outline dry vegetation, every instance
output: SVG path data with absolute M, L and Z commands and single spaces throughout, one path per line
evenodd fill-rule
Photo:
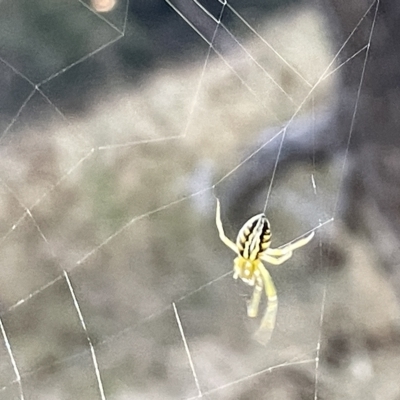
M 245 301 L 249 291 L 228 276 L 192 294 L 195 290 L 230 270 L 233 256 L 218 240 L 213 220 L 215 202 L 211 185 L 238 165 L 249 152 L 262 130 L 289 119 L 310 88 L 280 62 L 255 38 L 248 38 L 244 45 L 294 99 L 291 103 L 254 64 L 232 52 L 225 57 L 255 92 L 255 97 L 221 59 L 211 56 L 203 76 L 203 63 L 159 71 L 140 86 L 104 96 L 85 118 L 65 124 L 55 114 L 53 123 L 32 122 L 30 129 L 9 133 L 1 156 L 2 265 L 0 279 L 2 315 L 27 394 L 32 390 L 38 398 L 77 399 L 99 399 L 87 342 L 62 273 L 63 268 L 68 271 L 99 360 L 100 370 L 108 399 L 175 399 L 195 396 L 197 392 L 171 305 L 175 302 L 185 330 L 202 389 L 206 392 L 274 365 L 306 361 L 302 364 L 281 368 L 209 394 L 209 399 L 262 399 L 269 391 L 268 399 L 312 399 L 314 391 L 315 367 L 313 360 L 320 335 L 320 317 L 326 270 L 313 266 L 315 261 L 322 267 L 322 259 L 306 248 L 283 268 L 273 270 L 281 300 L 276 331 L 270 345 L 264 349 L 250 337 L 257 324 L 245 317 Z M 258 31 L 313 84 L 330 61 L 322 20 L 314 11 L 301 9 L 271 19 Z M 331 204 L 338 194 L 336 166 L 318 172 L 310 167 L 305 170 L 295 171 L 274 192 L 272 203 L 275 210 L 276 244 L 317 225 L 307 219 L 315 210 L 296 206 L 311 195 L 310 172 L 322 184 L 316 200 L 324 216 L 331 217 Z M 348 314 L 346 307 L 355 305 L 345 296 L 349 274 L 357 274 L 353 282 L 359 279 L 359 269 L 347 270 L 330 278 L 325 312 L 330 329 L 337 329 L 342 323 L 357 344 L 357 330 L 369 329 L 357 306 Z M 362 398 L 362 391 L 351 393 L 354 381 L 348 369 L 327 370 L 321 360 L 321 399 Z M 303 108 L 329 107 L 334 81 L 326 80 L 318 87 L 312 100 Z M 5 399 L 11 399 L 16 388 L 8 371 L 0 385 Z M 54 278 L 58 281 L 9 311 L 18 300 L 26 298 Z M 372 295 L 368 290 L 357 292 L 357 302 L 379 297 L 380 291 Z M 380 324 L 374 317 L 376 334 L 398 310 L 394 307 Z M 338 390 L 337 379 L 344 373 L 351 384 Z M 390 304 L 396 304 L 382 278 L 380 284 Z M 356 369 L 355 376 L 366 376 L 359 370 L 371 364 L 362 359 Z M 372 266 L 366 286 L 377 277 Z M 223 184 L 235 184 L 234 173 Z M 235 231 L 226 221 L 227 231 L 231 237 Z M 185 197 L 203 189 L 209 189 L 190 198 Z M 223 197 L 222 184 L 215 192 Z M 4 370 L 9 370 L 8 362 L 2 361 Z M 295 221 L 297 210 L 301 211 L 301 218 Z M 383 353 L 378 353 L 377 360 L 382 363 Z M 4 349 L 1 359 L 8 359 Z

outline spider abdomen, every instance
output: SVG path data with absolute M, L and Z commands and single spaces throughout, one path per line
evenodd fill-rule
M 245 259 L 252 260 L 252 261 L 258 259 L 260 254 L 267 250 L 270 245 L 271 237 L 270 224 L 263 213 L 255 216 L 249 219 L 240 230 L 237 237 L 236 243 L 240 255 Z

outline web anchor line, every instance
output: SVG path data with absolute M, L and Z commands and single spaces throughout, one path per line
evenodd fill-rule
M 203 397 L 199 382 L 194 365 L 189 348 L 184 332 L 181 321 L 177 309 L 176 304 L 173 302 L 172 304 L 176 320 L 178 325 L 182 340 L 184 344 L 185 349 L 194 380 L 198 391 L 198 397 L 201 398 Z
M 12 365 L 16 379 L 15 381 L 18 385 L 19 390 L 20 400 L 25 400 L 24 394 L 22 386 L 21 377 L 15 358 L 13 353 L 12 348 L 5 330 L 2 319 L 0 317 L 0 330 L 2 334 L 6 349 Z

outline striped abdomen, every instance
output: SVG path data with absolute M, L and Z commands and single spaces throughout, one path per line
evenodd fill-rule
M 239 231 L 236 242 L 240 255 L 244 258 L 250 260 L 255 260 L 259 258 L 260 253 L 263 253 L 270 245 L 271 235 L 269 223 L 264 214 L 258 214 L 247 221 Z

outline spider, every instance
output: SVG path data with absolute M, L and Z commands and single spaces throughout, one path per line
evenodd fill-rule
M 239 231 L 235 244 L 225 234 L 221 219 L 220 203 L 217 198 L 216 217 L 216 223 L 220 238 L 225 245 L 235 252 L 237 256 L 234 261 L 234 279 L 239 278 L 247 284 L 254 287 L 254 291 L 247 307 L 247 313 L 248 317 L 257 317 L 263 288 L 265 288 L 265 292 L 268 303 L 264 317 L 262 319 L 260 327 L 255 334 L 255 338 L 264 345 L 268 342 L 274 329 L 278 304 L 278 300 L 275 286 L 269 273 L 262 263 L 264 261 L 270 264 L 279 265 L 288 260 L 292 255 L 294 250 L 306 245 L 314 236 L 314 231 L 305 237 L 276 249 L 270 248 L 271 238 L 270 224 L 263 212 L 250 218 Z

